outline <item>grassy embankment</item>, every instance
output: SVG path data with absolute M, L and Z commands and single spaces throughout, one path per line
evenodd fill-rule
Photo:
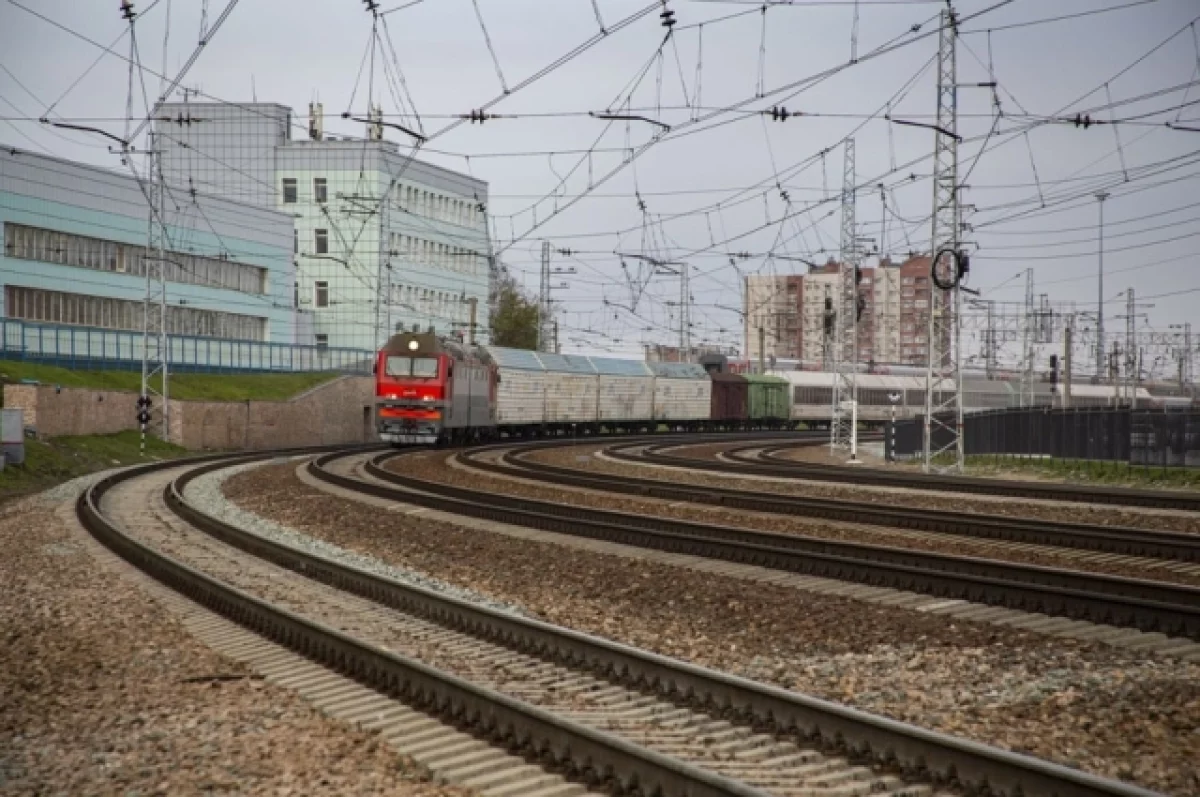
M 969 475 L 990 476 L 996 475 L 1005 476 L 1027 474 L 1057 481 L 1080 483 L 1093 483 L 1120 486 L 1200 490 L 1200 468 L 1166 468 L 1155 466 L 1147 467 L 1118 462 L 1041 459 L 1024 459 L 1012 457 L 972 456 L 967 458 L 966 463 Z
M 236 401 L 257 400 L 283 400 L 337 377 L 336 373 L 319 372 L 315 373 L 215 374 L 180 373 L 170 376 L 170 398 L 184 400 Z M 14 383 L 24 380 L 35 380 L 45 384 L 98 389 L 139 391 L 141 386 L 140 372 L 109 370 L 69 370 L 64 368 L 14 361 L 0 360 L 0 382 Z
M 26 460 L 23 465 L 8 465 L 0 474 L 0 501 L 46 489 L 64 481 L 101 470 L 153 460 L 184 456 L 188 453 L 185 449 L 148 436 L 145 459 L 141 456 L 139 432 L 127 431 L 119 434 L 56 438 L 42 441 L 25 439 Z M 170 397 L 183 400 L 236 401 L 256 400 L 284 400 L 337 377 L 332 373 L 237 374 L 187 374 L 171 375 Z M 76 370 L 22 362 L 0 360 L 0 383 L 18 383 L 24 380 L 36 380 L 44 384 L 97 389 L 139 391 L 141 383 L 140 373 L 131 371 L 98 371 Z
M 25 462 L 21 465 L 8 464 L 0 474 L 0 502 L 46 489 L 74 478 L 110 468 L 182 456 L 188 453 L 186 449 L 162 441 L 151 436 L 147 437 L 145 459 L 140 454 L 140 433 L 127 430 L 118 434 L 56 438 L 43 441 L 26 439 L 25 444 Z

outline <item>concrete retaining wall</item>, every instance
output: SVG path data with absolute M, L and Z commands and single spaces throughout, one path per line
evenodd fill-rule
M 137 428 L 136 394 L 132 392 L 70 388 L 57 389 L 51 385 L 4 385 L 3 392 L 5 408 L 22 408 L 25 427 L 36 429 L 40 438 L 72 435 L 109 434 Z
M 364 442 L 374 439 L 372 378 L 346 376 L 314 388 L 287 401 L 212 402 L 171 400 L 169 440 L 191 450 L 263 449 L 281 447 Z M 39 437 L 112 433 L 136 428 L 136 393 L 67 388 L 57 392 L 53 386 L 4 385 L 4 406 L 23 408 L 25 426 L 35 428 Z

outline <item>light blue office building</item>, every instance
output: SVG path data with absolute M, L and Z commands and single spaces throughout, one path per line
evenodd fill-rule
M 488 184 L 480 179 L 409 157 L 397 143 L 386 139 L 383 119 L 366 126 L 365 137 L 328 136 L 323 133 L 323 114 L 318 103 L 310 109 L 307 127 L 298 136 L 291 108 L 273 103 L 163 103 L 156 131 L 166 180 L 289 215 L 295 224 L 289 246 L 296 262 L 296 306 L 312 317 L 315 343 L 324 346 L 375 350 L 397 329 L 432 328 L 439 334 L 486 342 L 492 282 L 492 262 L 487 219 Z
M 83 366 L 104 363 L 135 368 L 140 361 L 149 233 L 148 189 L 129 170 L 105 169 L 71 162 L 12 147 L 0 151 L 0 358 L 25 358 Z M 297 310 L 293 217 L 270 208 L 209 194 L 195 187 L 168 182 L 164 208 L 167 320 L 172 366 L 177 369 L 289 370 L 343 368 L 363 361 L 363 352 L 343 352 L 314 346 L 310 316 Z

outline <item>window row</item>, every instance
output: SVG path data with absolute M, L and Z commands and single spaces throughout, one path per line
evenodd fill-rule
M 426 264 L 443 269 L 472 275 L 480 273 L 483 258 L 477 251 L 462 247 L 458 247 L 425 240 L 402 234 L 389 233 L 389 254 L 406 258 L 412 262 Z
M 144 277 L 148 266 L 154 259 L 146 247 L 109 241 L 50 230 L 9 223 L 4 224 L 5 254 L 10 257 Z M 222 259 L 166 250 L 164 266 L 166 281 L 235 290 L 246 293 L 263 294 L 266 288 L 266 269 Z
M 400 207 L 414 214 L 467 227 L 477 227 L 481 225 L 484 215 L 482 206 L 476 202 L 439 194 L 413 186 L 396 184 L 393 189 L 393 199 Z M 296 204 L 300 201 L 299 180 L 293 177 L 283 177 L 281 181 L 281 204 Z M 328 203 L 328 185 L 326 177 L 314 177 L 312 181 L 312 203 L 323 204 Z
M 482 206 L 475 202 L 438 194 L 412 186 L 405 186 L 397 184 L 394 188 L 394 199 L 404 209 L 414 214 L 467 227 L 476 227 L 481 225 L 483 218 Z
M 388 303 L 392 306 L 446 320 L 469 322 L 470 304 L 462 295 L 447 291 L 439 291 L 410 285 L 394 284 L 390 286 L 390 297 Z M 313 282 L 313 306 L 317 309 L 328 309 L 333 303 L 329 281 L 325 280 L 318 280 Z
M 31 321 L 119 330 L 140 331 L 144 322 L 144 302 L 11 286 L 5 286 L 5 313 L 8 317 Z M 258 341 L 266 340 L 266 318 L 187 307 L 167 306 L 167 332 L 171 335 Z
M 282 178 L 282 204 L 296 204 L 298 200 L 298 178 Z M 322 177 L 312 179 L 312 200 L 318 204 L 325 204 L 328 200 L 327 179 Z
M 900 406 L 919 407 L 925 405 L 926 393 L 923 389 L 896 389 L 864 388 L 860 387 L 858 391 L 859 405 L 865 407 L 887 407 L 893 405 L 890 396 L 897 393 L 901 394 Z M 805 406 L 830 406 L 833 400 L 833 387 L 799 386 L 793 386 L 793 404 Z M 952 397 L 949 393 L 935 390 L 935 402 L 940 404 Z

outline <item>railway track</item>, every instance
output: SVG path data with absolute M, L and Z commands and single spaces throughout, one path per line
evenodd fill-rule
M 662 450 L 672 444 L 655 444 L 639 455 L 640 460 L 659 464 L 721 473 L 758 475 L 770 477 L 927 490 L 1122 506 L 1200 511 L 1200 492 L 1153 490 L 1116 487 L 1092 488 L 1080 485 L 1022 481 L 953 475 L 931 475 L 901 470 L 808 463 L 782 458 L 781 453 L 795 444 L 753 445 L 728 450 L 724 460 L 704 460 Z M 620 458 L 622 453 L 616 450 L 612 456 Z
M 362 493 L 477 518 L 641 547 L 759 566 L 782 571 L 925 594 L 1196 639 L 1200 639 L 1200 589 L 1182 585 L 885 546 L 758 531 L 576 506 L 450 485 L 386 469 L 383 464 L 397 454 L 385 452 L 363 465 L 370 482 L 330 472 L 321 458 L 309 465 L 313 476 L 332 484 Z
M 471 467 L 498 474 L 524 476 L 559 485 L 787 515 L 936 533 L 973 538 L 982 538 L 1116 554 L 1200 563 L 1200 535 L 1135 528 L 1025 519 L 1017 517 L 951 511 L 825 498 L 778 495 L 770 492 L 671 483 L 663 480 L 589 472 L 532 461 L 526 456 L 531 449 L 505 451 L 498 464 L 467 452 L 458 456 Z M 619 444 L 605 448 L 605 456 L 629 462 L 647 461 L 637 456 L 646 444 Z
M 249 629 L 345 676 L 327 682 L 304 671 L 289 678 L 327 690 L 321 693 L 388 738 L 409 738 L 426 757 L 462 774 L 485 794 L 565 797 L 585 791 L 533 766 L 505 774 L 513 751 L 592 786 L 627 794 L 749 795 L 814 793 L 921 795 L 943 786 L 1000 794 L 1117 795 L 1147 797 L 1143 789 L 885 719 L 413 587 L 262 538 L 212 518 L 187 502 L 187 483 L 210 471 L 270 455 L 139 467 L 104 478 L 80 498 L 76 509 L 85 526 L 110 549 L 168 586 Z M 275 653 L 263 652 L 261 665 L 287 683 L 289 665 Z M 346 677 L 377 691 L 377 698 L 347 697 Z M 437 719 L 463 729 L 492 746 L 465 737 Z M 424 717 L 391 698 L 435 716 Z M 253 643 L 240 643 L 253 656 Z
M 466 774 L 485 794 L 565 796 L 585 791 L 529 766 L 508 778 L 496 772 L 509 757 L 387 699 L 391 695 L 499 745 L 595 786 L 632 794 L 749 795 L 812 793 L 931 795 L 935 784 L 1012 794 L 1147 795 L 1145 790 L 901 724 L 412 587 L 258 537 L 206 515 L 186 500 L 186 484 L 207 472 L 254 459 L 245 457 L 185 465 L 154 465 L 108 477 L 81 497 L 77 509 L 86 526 L 113 551 L 174 589 L 245 626 L 381 693 L 377 701 L 354 697 L 356 715 L 380 718 L 382 732 L 413 735 L 420 750 Z M 326 696 L 347 701 L 343 679 L 337 678 Z M 883 765 L 891 775 L 835 755 L 840 750 L 854 760 Z

